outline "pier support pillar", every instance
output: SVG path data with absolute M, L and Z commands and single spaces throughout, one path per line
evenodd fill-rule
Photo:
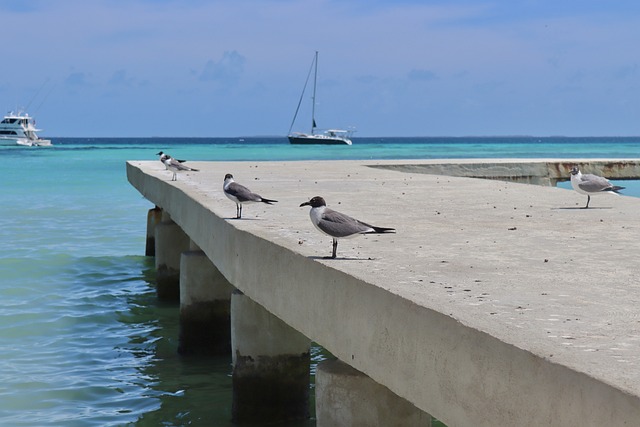
M 160 299 L 178 301 L 180 292 L 179 288 L 181 253 L 189 249 L 190 239 L 177 224 L 172 221 L 168 215 L 163 210 L 162 221 L 155 226 L 155 260 L 156 274 L 157 294 Z
M 231 294 L 235 289 L 225 278 L 204 253 L 200 250 L 190 250 L 182 253 L 180 267 L 180 332 L 178 353 L 185 354 L 227 355 L 231 352 L 230 311 Z
M 156 206 L 149 210 L 147 216 L 147 230 L 146 239 L 145 256 L 155 256 L 155 226 L 161 222 L 162 214 L 162 209 Z
M 233 394 L 232 411 L 232 421 L 238 423 L 258 423 L 265 424 L 287 420 L 305 419 L 309 417 L 310 347 L 310 340 L 240 292 L 234 291 L 231 301 L 231 324 L 233 364 L 232 379 Z
M 316 427 L 348 426 L 353 427 L 431 427 L 432 417 L 409 402 L 393 393 L 388 389 L 364 374 L 345 363 L 338 360 L 327 360 L 318 364 L 316 374 Z

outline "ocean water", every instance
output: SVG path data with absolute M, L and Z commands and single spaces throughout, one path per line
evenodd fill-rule
M 490 158 L 640 158 L 640 138 L 354 138 L 354 146 L 290 146 L 284 138 L 99 138 L 53 138 L 54 148 L 0 147 L 0 153 L 5 163 L 1 181 L 0 226 L 0 383 L 0 426 L 166 426 L 201 425 L 230 426 L 231 358 L 184 358 L 177 355 L 178 304 L 158 302 L 155 296 L 153 260 L 144 257 L 147 210 L 151 207 L 126 181 L 125 160 L 156 159 L 155 153 L 163 149 L 176 157 L 194 160 L 255 160 Z M 625 194 L 640 197 L 638 182 L 615 182 L 626 187 Z M 314 426 L 314 420 L 281 425 L 293 427 Z M 314 347 L 313 360 L 324 358 L 322 349 Z

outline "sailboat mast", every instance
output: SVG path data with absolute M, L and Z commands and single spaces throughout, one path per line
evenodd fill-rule
M 315 116 L 316 94 L 317 73 L 318 65 L 318 51 L 315 51 L 315 57 L 314 61 L 315 65 L 314 76 L 314 84 L 313 88 L 312 105 L 312 121 L 311 134 L 313 135 L 316 127 Z
M 288 133 L 291 134 L 291 130 L 292 130 L 294 125 L 303 100 L 311 73 L 313 71 L 315 62 L 316 62 L 315 56 L 310 65 L 302 92 L 300 96 L 296 110 L 290 126 L 289 131 Z M 313 118 L 313 113 L 312 115 L 312 120 Z M 312 131 L 313 129 L 313 124 L 312 126 Z M 316 54 L 317 56 L 317 51 Z

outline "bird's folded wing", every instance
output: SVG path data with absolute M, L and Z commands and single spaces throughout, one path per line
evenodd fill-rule
M 246 187 L 240 184 L 233 182 L 228 187 L 226 191 L 233 196 L 237 198 L 240 202 L 255 201 L 260 201 L 260 197 L 252 192 Z
M 585 191 L 590 192 L 597 192 L 602 191 L 611 187 L 612 185 L 607 179 L 599 176 L 591 175 L 588 179 L 584 179 L 578 184 L 579 188 Z
M 322 218 L 318 225 L 321 230 L 330 235 L 336 237 L 345 237 L 360 233 L 366 232 L 371 230 L 370 226 L 366 225 L 355 219 L 339 212 L 328 209 L 326 209 Z

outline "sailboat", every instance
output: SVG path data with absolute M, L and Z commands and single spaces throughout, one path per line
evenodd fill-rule
M 316 90 L 318 59 L 318 51 L 316 51 L 296 110 L 288 134 L 288 139 L 291 144 L 337 144 L 352 145 L 351 136 L 354 131 L 350 130 L 331 129 L 320 131 L 317 127 L 315 119 Z M 310 133 L 292 132 L 291 131 L 295 123 L 296 119 L 312 70 L 314 71 L 313 93 L 312 100 L 312 124 Z

